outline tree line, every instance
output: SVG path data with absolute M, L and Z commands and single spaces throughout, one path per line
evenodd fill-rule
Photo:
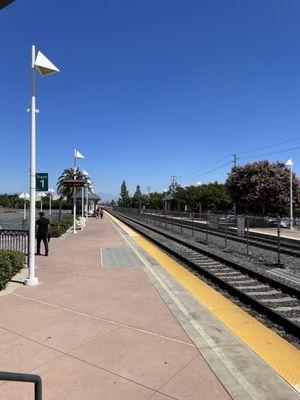
M 186 209 L 193 212 L 228 212 L 246 213 L 265 216 L 266 215 L 277 215 L 284 216 L 289 214 L 290 170 L 282 163 L 278 162 L 272 163 L 264 160 L 240 166 L 234 167 L 229 174 L 225 183 L 212 182 L 207 184 L 196 185 L 192 185 L 184 187 L 176 183 L 172 183 L 169 187 L 167 191 L 143 194 L 138 184 L 134 193 L 131 197 L 124 179 L 122 183 L 119 198 L 117 204 L 122 207 L 126 207 L 160 209 L 164 208 L 163 199 L 168 195 L 168 199 L 172 199 L 173 209 L 184 211 L 182 210 Z M 293 172 L 292 180 L 293 192 L 293 200 L 295 215 L 300 217 L 300 181 Z M 112 201 L 112 206 L 116 203 Z

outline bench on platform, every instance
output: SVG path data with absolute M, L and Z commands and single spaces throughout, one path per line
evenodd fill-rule
M 86 225 L 86 218 L 84 217 L 79 217 L 76 221 L 76 229 L 83 229 Z

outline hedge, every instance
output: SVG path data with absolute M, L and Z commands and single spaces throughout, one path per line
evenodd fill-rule
M 11 250 L 0 250 L 0 290 L 4 289 L 11 278 L 19 272 L 23 267 L 25 263 L 25 255 L 19 252 Z
M 64 218 L 63 218 L 60 224 L 60 228 L 58 230 L 58 224 L 56 223 L 51 224 L 49 232 L 52 238 L 53 237 L 58 237 L 60 236 L 68 230 L 73 224 L 73 216 L 68 216 Z

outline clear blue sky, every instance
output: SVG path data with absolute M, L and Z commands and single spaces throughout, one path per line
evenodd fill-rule
M 300 0 L 188 0 L 73 0 L 53 0 L 49 3 L 31 0 L 17 0 L 0 12 L 0 135 L 1 141 L 0 174 L 0 192 L 17 192 L 28 190 L 29 156 L 29 116 L 26 112 L 30 99 L 30 47 L 33 43 L 61 69 L 61 74 L 37 80 L 37 104 L 40 110 L 37 121 L 38 147 L 38 171 L 49 172 L 52 187 L 62 169 L 72 165 L 72 150 L 75 146 L 87 158 L 79 163 L 91 174 L 96 191 L 117 194 L 124 177 L 131 192 L 139 182 L 145 192 L 148 184 L 152 190 L 164 190 L 173 174 L 182 185 L 215 180 L 224 181 L 230 166 L 230 154 L 259 149 L 239 155 L 241 164 L 258 159 L 264 159 L 285 161 L 292 156 L 300 173 Z

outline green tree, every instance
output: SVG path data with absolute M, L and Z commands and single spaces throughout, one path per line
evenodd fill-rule
M 226 185 L 227 191 L 234 202 L 236 203 L 238 212 L 248 212 L 257 213 L 261 215 L 272 214 L 282 214 L 286 213 L 288 205 L 290 182 L 290 171 L 284 164 L 279 162 L 273 163 L 272 164 L 265 160 L 257 162 L 251 163 L 244 166 L 234 168 L 227 178 Z M 299 202 L 299 182 L 294 173 L 293 180 L 293 190 L 295 207 Z
M 148 197 L 148 207 L 152 209 L 163 209 L 163 204 L 162 199 L 165 195 L 165 193 L 153 192 L 154 193 L 150 193 Z
M 19 199 L 18 194 L 11 195 L 7 194 L 4 194 L 0 196 L 0 206 L 7 208 L 22 208 L 23 206 L 23 200 L 21 199 Z
M 197 186 L 192 185 L 184 188 L 178 186 L 175 193 L 175 197 L 178 201 L 187 205 L 189 210 L 198 211 L 199 209 L 199 203 L 201 203 L 201 207 L 202 211 L 222 212 L 226 211 L 232 207 L 232 203 L 230 198 L 226 192 L 225 185 L 217 182 L 211 182 L 213 183 L 204 184 Z
M 118 203 L 120 207 L 127 207 L 130 205 L 131 201 L 125 180 L 123 179 L 121 186 L 120 195 L 120 199 L 119 197 Z
M 137 185 L 136 190 L 132 198 L 132 207 L 137 208 L 141 207 L 142 205 L 142 200 L 143 196 L 141 190 L 140 185 Z

